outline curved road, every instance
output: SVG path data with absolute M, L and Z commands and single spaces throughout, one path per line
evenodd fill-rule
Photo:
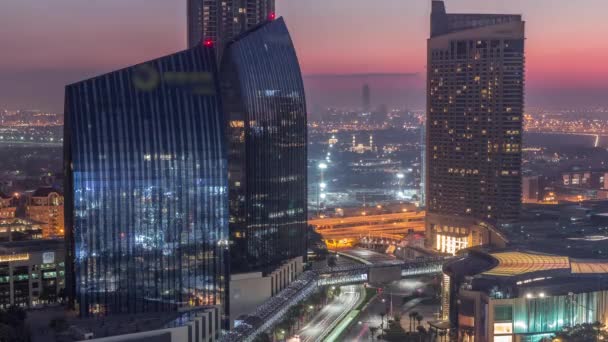
M 319 341 L 321 337 L 326 336 L 335 325 L 335 323 L 349 312 L 357 307 L 359 301 L 363 299 L 365 295 L 365 288 L 361 285 L 341 286 L 341 295 L 333 300 L 314 316 L 312 320 L 302 329 L 298 333 L 300 339 L 291 339 L 290 341 L 312 342 Z

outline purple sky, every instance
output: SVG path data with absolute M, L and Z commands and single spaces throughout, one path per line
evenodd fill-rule
M 0 108 L 38 108 L 61 112 L 63 104 L 63 86 L 67 83 L 177 51 L 185 47 L 185 0 L 111 0 L 95 1 L 73 0 L 1 0 L 0 8 Z M 428 32 L 430 0 L 276 0 L 278 13 L 285 17 L 296 45 L 303 71 L 307 75 L 317 75 L 306 79 L 310 103 L 324 104 L 348 104 L 356 101 L 362 82 L 371 83 L 374 102 L 420 106 L 424 104 L 425 42 Z M 604 19 L 608 10 L 608 2 L 604 0 L 446 0 L 449 12 L 502 12 L 523 14 L 527 24 L 527 81 L 530 103 L 555 101 L 588 103 L 608 101 L 608 21 Z M 357 74 L 349 77 L 319 77 L 328 74 Z

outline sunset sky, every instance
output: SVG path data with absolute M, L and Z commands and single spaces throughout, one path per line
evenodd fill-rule
M 37 108 L 61 112 L 63 104 L 63 86 L 67 83 L 171 53 L 186 47 L 186 0 L 107 0 L 99 1 L 67 0 L 1 0 L 0 8 L 0 108 Z M 362 82 L 370 82 L 375 93 L 386 92 L 397 98 L 401 92 L 412 90 L 402 98 L 419 97 L 424 85 L 426 39 L 428 35 L 430 0 L 276 0 L 278 14 L 284 16 L 296 45 L 311 102 L 316 103 L 317 97 L 328 89 L 336 90 L 335 99 L 360 87 Z M 527 24 L 527 84 L 529 93 L 552 91 L 583 96 L 591 94 L 599 99 L 608 97 L 608 21 L 604 19 L 608 9 L 607 0 L 446 0 L 447 12 L 512 13 L 523 14 Z M 327 97 L 317 101 L 324 104 L 332 99 Z M 364 74 L 387 74 L 380 76 L 368 76 Z

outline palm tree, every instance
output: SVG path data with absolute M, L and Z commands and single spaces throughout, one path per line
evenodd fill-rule
M 441 338 L 441 341 L 443 342 L 447 333 L 445 330 L 440 330 L 438 333 L 438 334 Z
M 418 323 L 418 326 L 421 326 L 421 323 L 423 319 L 423 316 L 421 314 L 417 314 L 415 318 L 415 319 Z
M 402 316 L 398 313 L 395 313 L 393 317 L 395 322 L 399 325 L 400 325 L 401 317 Z
M 410 322 L 410 332 L 413 331 L 413 322 L 419 314 L 418 312 L 414 311 L 409 314 Z
M 373 340 L 374 340 L 376 332 L 377 332 L 378 328 L 379 327 L 370 326 L 369 329 L 372 339 Z

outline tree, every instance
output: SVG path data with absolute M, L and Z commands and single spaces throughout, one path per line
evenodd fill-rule
M 584 342 L 604 340 L 608 340 L 608 333 L 605 328 L 604 324 L 598 322 L 593 323 L 587 323 L 575 325 L 574 327 L 566 327 L 561 331 L 554 335 L 553 340 L 557 340 L 571 342 Z
M 62 317 L 58 317 L 52 319 L 49 324 L 49 327 L 56 332 L 60 332 L 64 331 L 68 329 L 68 325 L 67 321 L 63 318 Z
M 258 336 L 254 341 L 255 342 L 271 342 L 272 340 L 272 339 L 267 333 L 263 333 L 259 335 Z
M 399 313 L 395 313 L 393 317 L 395 322 L 398 322 L 400 324 L 401 319 L 401 315 Z
M 372 339 L 373 341 L 375 337 L 375 335 L 377 332 L 379 328 L 374 326 L 370 326 L 369 329 Z
M 438 334 L 441 338 L 441 341 L 444 341 L 446 334 L 447 336 L 447 331 L 443 330 L 440 330 L 438 333 Z
M 410 325 L 409 330 L 412 331 L 413 331 L 414 326 L 413 319 L 414 321 L 419 314 L 419 313 L 415 311 L 409 313 Z
M 423 316 L 421 314 L 417 314 L 415 317 L 415 319 L 418 323 L 418 326 L 421 326 L 421 323 L 423 319 Z
M 392 321 L 388 323 L 388 326 L 382 335 L 382 339 L 390 342 L 394 341 L 395 342 L 407 341 L 410 340 L 406 332 L 404 331 L 399 322 Z
M 327 261 L 328 266 L 331 268 L 336 266 L 337 264 L 337 258 L 336 256 L 332 254 L 333 255 L 328 256 Z

